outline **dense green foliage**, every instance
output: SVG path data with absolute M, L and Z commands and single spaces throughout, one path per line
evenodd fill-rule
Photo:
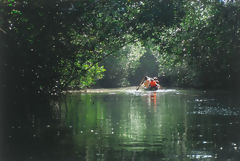
M 143 60 L 136 67 L 126 73 L 136 73 L 129 78 L 127 74 L 120 76 L 130 82 L 132 77 L 138 78 L 140 80 L 145 75 L 155 75 L 160 77 L 166 85 L 205 88 L 236 88 L 240 79 L 240 60 L 239 50 L 240 32 L 240 7 L 239 2 L 231 2 L 225 3 L 218 1 L 213 2 L 209 1 L 186 1 L 181 9 L 185 11 L 182 18 L 176 23 L 169 26 L 163 25 L 155 32 L 148 33 L 148 39 L 145 41 L 144 46 L 149 49 L 139 60 Z M 158 65 L 158 69 L 154 68 L 152 54 L 156 58 Z M 124 56 L 118 60 L 114 60 L 119 63 L 124 60 Z M 110 71 L 118 70 L 120 69 L 113 66 Z M 159 26 L 155 24 L 152 24 L 154 29 Z M 112 80 L 110 76 L 106 75 L 108 79 Z M 126 63 L 132 63 L 129 61 L 124 61 Z M 132 85 L 136 84 L 136 80 Z
M 102 77 L 102 67 L 98 67 L 97 63 L 106 55 L 117 49 L 125 42 L 125 38 L 117 36 L 115 30 L 110 31 L 106 29 L 111 27 L 114 17 L 100 16 L 104 14 L 109 14 L 107 10 L 111 8 L 110 4 L 99 3 L 95 4 L 93 1 L 79 2 L 71 2 L 53 1 L 49 2 L 37 1 L 14 1 L 2 2 L 2 14 L 5 21 L 1 24 L 3 32 L 1 32 L 5 43 L 3 47 L 5 51 L 3 57 L 5 61 L 2 75 L 6 76 L 3 84 L 8 90 L 29 95 L 36 94 L 49 94 L 53 95 L 57 94 L 68 87 L 74 85 L 87 86 L 93 84 L 94 80 Z
M 96 80 L 101 78 L 104 70 L 98 63 L 106 57 L 131 42 L 135 42 L 139 37 L 142 40 L 148 39 L 148 35 L 154 31 L 157 32 L 158 28 L 164 24 L 169 26 L 177 21 L 174 10 L 177 3 L 173 1 L 164 1 L 160 2 L 150 1 L 118 1 L 114 0 L 104 1 L 90 1 L 86 0 L 72 1 L 52 0 L 54 1 L 12 0 L 6 1 L 2 0 L 0 4 L 1 6 L 1 37 L 3 40 L 1 57 L 4 61 L 1 67 L 1 75 L 5 76 L 1 84 L 5 91 L 14 91 L 17 95 L 21 94 L 28 95 L 56 95 L 69 87 L 78 87 L 82 88 L 94 84 Z
M 235 87 L 239 81 L 239 72 L 240 66 L 239 62 L 240 58 L 239 51 L 239 45 L 240 37 L 239 33 L 240 29 L 240 22 L 239 18 L 240 14 L 240 7 L 238 3 L 229 3 L 225 4 L 217 2 L 218 3 L 188 2 L 185 7 L 187 12 L 181 23 L 170 28 L 166 28 L 160 35 L 157 41 L 159 54 L 160 71 L 173 79 L 177 85 L 186 86 L 217 88 Z
M 220 1 L 176 1 L 172 0 L 154 1 L 145 0 L 139 1 L 125 0 L 91 1 L 87 0 L 71 1 L 54 0 L 49 2 L 28 0 L 1 0 L 1 11 L 0 34 L 1 38 L 1 75 L 5 77 L 0 81 L 5 91 L 14 91 L 16 95 L 56 95 L 69 88 L 81 88 L 88 87 L 96 83 L 96 80 L 101 79 L 105 70 L 102 65 L 106 66 L 105 79 L 111 78 L 112 86 L 119 86 L 134 85 L 145 75 L 165 76 L 171 85 L 202 87 L 229 87 L 239 81 L 239 29 L 239 20 L 240 8 L 238 2 L 232 2 L 224 3 Z

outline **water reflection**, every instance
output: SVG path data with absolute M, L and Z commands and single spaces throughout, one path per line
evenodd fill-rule
M 52 122 L 47 123 L 43 126 L 38 125 L 35 120 L 33 129 L 28 146 L 24 146 L 17 143 L 13 140 L 22 132 L 29 133 L 30 130 L 23 128 L 20 129 L 16 128 L 10 139 L 16 151 L 19 147 L 23 151 L 27 150 L 24 156 L 18 153 L 19 157 L 28 160 L 87 160 L 92 161 L 99 160 L 103 161 L 114 160 L 142 160 L 146 161 L 165 160 L 239 160 L 240 156 L 240 137 L 238 133 L 240 131 L 239 102 L 231 97 L 220 93 L 211 94 L 203 91 L 183 90 L 162 90 L 154 92 L 146 91 L 115 91 L 99 93 L 81 94 L 70 94 L 62 101 L 58 104 L 57 108 L 62 110 L 57 112 L 60 120 L 59 125 Z M 37 150 L 30 150 L 30 147 L 35 147 Z M 41 151 L 38 155 L 36 151 Z M 14 145 L 17 144 L 18 148 Z
M 156 98 L 157 93 L 155 92 L 151 92 L 151 93 L 145 96 L 148 103 L 148 108 L 154 107 L 152 108 L 154 108 L 154 112 L 156 112 L 157 108 L 157 96 Z

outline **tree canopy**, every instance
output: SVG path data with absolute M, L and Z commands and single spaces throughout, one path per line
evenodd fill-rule
M 145 48 L 155 57 L 158 64 L 157 76 L 167 76 L 172 84 L 183 86 L 206 87 L 216 87 L 229 86 L 239 81 L 239 33 L 240 29 L 239 22 L 240 7 L 238 2 L 226 2 L 215 0 L 193 1 L 182 0 L 178 1 L 170 0 L 143 0 L 139 1 L 133 0 L 80 0 L 76 1 L 56 0 L 49 1 L 37 0 L 2 0 L 0 12 L 1 61 L 1 76 L 5 76 L 1 81 L 1 87 L 6 91 L 13 91 L 18 95 L 56 95 L 69 88 L 81 88 L 93 85 L 97 79 L 101 79 L 105 70 L 103 66 L 115 62 L 120 65 L 128 64 L 127 68 L 131 71 L 127 77 L 136 77 L 139 67 L 140 56 L 144 56 Z M 134 45 L 130 48 L 129 44 L 139 44 L 142 51 L 132 54 L 132 63 L 129 59 Z M 117 58 L 108 58 L 109 55 L 120 56 Z M 101 62 L 105 59 L 105 64 Z
M 158 28 L 157 32 L 152 31 L 146 35 L 148 35 L 148 39 L 144 39 L 145 43 L 141 44 L 150 49 L 149 53 L 155 57 L 158 65 L 158 70 L 152 67 L 148 67 L 145 63 L 150 61 L 150 58 L 142 58 L 139 60 L 145 60 L 141 63 L 145 68 L 131 77 L 138 77 L 140 74 L 139 82 L 144 75 L 144 70 L 148 70 L 147 74 L 152 75 L 151 72 L 154 71 L 156 75 L 161 79 L 164 85 L 187 87 L 227 89 L 225 88 L 239 89 L 238 83 L 240 79 L 239 76 L 239 59 L 239 39 L 239 2 L 209 1 L 184 1 L 181 6 L 182 8 L 178 12 L 182 13 L 180 17 L 178 16 L 178 21 L 169 25 L 156 26 L 152 24 L 154 29 Z M 138 66 L 135 71 L 140 70 Z M 184 12 L 179 12 L 184 10 Z
M 1 23 L 1 36 L 4 42 L 0 49 L 4 51 L 1 55 L 4 61 L 1 72 L 5 77 L 2 84 L 10 91 L 15 91 L 18 93 L 31 94 L 41 94 L 56 95 L 69 86 L 73 86 L 77 85 L 84 86 L 92 85 L 94 79 L 98 79 L 102 77 L 103 68 L 98 65 L 98 62 L 102 60 L 109 55 L 117 51 L 129 43 L 134 42 L 140 38 L 143 40 L 148 39 L 150 33 L 156 32 L 159 27 L 163 25 L 169 25 L 175 21 L 175 10 L 176 2 L 172 1 L 118 1 L 114 0 L 104 1 L 91 1 L 87 0 L 73 1 L 53 0 L 55 1 L 10 0 L 6 1 L 1 1 L 1 17 L 3 21 Z

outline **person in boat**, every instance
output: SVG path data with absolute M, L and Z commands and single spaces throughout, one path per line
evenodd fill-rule
M 150 78 L 152 77 L 145 76 L 138 87 L 137 86 L 137 91 L 142 85 L 145 89 L 149 89 L 154 90 L 152 89 L 158 90 L 156 89 L 160 88 L 160 85 L 158 84 L 159 82 L 157 78 L 158 77 Z M 151 86 L 151 80 L 153 80 L 153 81 Z M 153 79 L 155 78 L 155 80 Z
M 150 90 L 157 90 L 158 88 L 157 82 L 153 79 L 151 79 L 150 86 Z
M 150 87 L 150 82 L 151 78 L 147 76 L 145 76 L 142 80 L 140 84 L 139 85 L 136 90 L 137 90 L 142 86 L 147 89 Z
M 151 78 L 147 76 L 146 77 L 145 75 L 143 84 L 145 88 L 149 88 L 150 86 Z

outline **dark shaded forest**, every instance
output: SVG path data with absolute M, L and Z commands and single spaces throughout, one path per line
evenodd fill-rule
M 0 0 L 0 34 L 1 66 L 0 70 L 1 80 L 2 103 L 5 110 L 10 111 L 17 111 L 24 114 L 33 111 L 38 114 L 45 109 L 31 106 L 31 102 L 44 102 L 49 99 L 61 95 L 63 91 L 71 89 L 81 89 L 93 87 L 119 87 L 137 85 L 145 75 L 158 77 L 163 86 L 170 87 L 188 87 L 212 89 L 225 89 L 238 90 L 240 78 L 240 18 L 240 3 L 235 1 L 203 0 L 205 1 L 173 0 L 164 0 L 160 1 L 150 0 L 124 0 L 120 1 L 114 0 L 103 1 L 99 0 L 81 0 L 77 1 L 53 0 L 49 1 L 17 0 Z

